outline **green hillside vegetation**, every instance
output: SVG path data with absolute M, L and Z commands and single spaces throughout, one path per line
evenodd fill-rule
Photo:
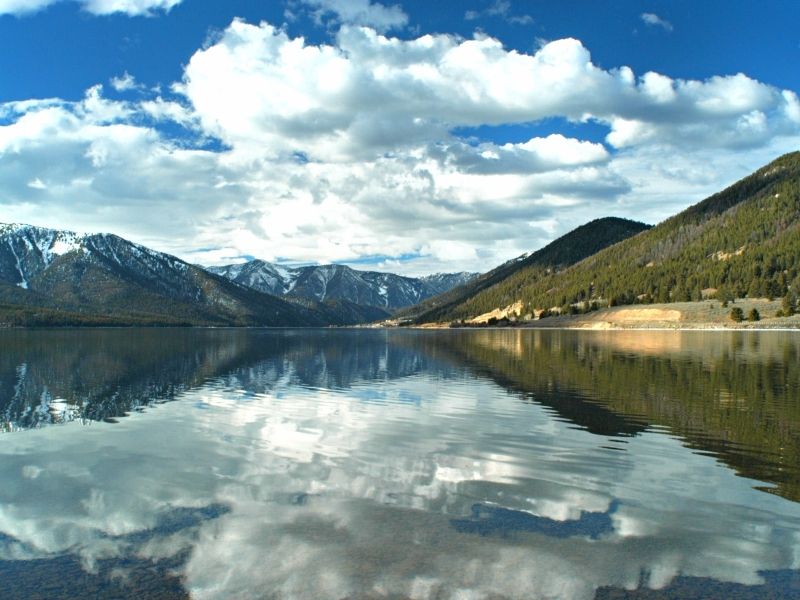
M 8 304 L 0 304 L 0 327 L 120 327 L 135 326 L 148 327 L 171 326 L 180 327 L 193 325 L 192 321 L 169 317 L 165 315 L 144 315 L 140 313 L 124 315 L 106 315 L 93 312 L 79 312 L 26 305 Z
M 118 294 L 111 301 L 102 288 L 97 292 L 100 298 L 107 299 L 101 304 L 97 302 L 65 302 L 63 297 L 56 302 L 33 292 L 0 283 L 0 327 L 127 326 L 325 326 L 332 324 L 339 326 L 353 325 L 385 319 L 390 314 L 381 308 L 365 306 L 341 300 L 320 302 L 287 298 L 284 302 L 266 294 L 245 289 L 245 296 L 225 311 L 215 310 L 145 293 L 140 290 L 131 290 L 130 295 Z M 285 303 L 291 310 L 282 309 Z
M 604 249 L 563 271 L 555 269 L 543 274 L 530 269 L 520 270 L 446 310 L 421 314 L 422 321 L 466 319 L 522 300 L 524 314 L 554 308 L 567 311 L 586 310 L 596 307 L 642 303 L 699 300 L 708 294 L 724 301 L 742 297 L 793 298 L 800 288 L 800 151 L 783 156 L 744 179 L 647 231 Z
M 499 306 L 506 306 L 518 300 L 520 290 L 547 276 L 579 261 L 611 245 L 648 229 L 648 225 L 630 220 L 612 217 L 592 221 L 568 233 L 526 257 L 507 262 L 470 282 L 396 314 L 400 317 L 412 318 L 417 322 L 425 322 L 463 318 L 489 311 Z M 479 306 L 487 306 L 494 302 L 490 309 L 480 310 Z
M 191 302 L 159 289 L 149 282 L 138 281 L 97 266 L 76 264 L 64 256 L 64 268 L 81 270 L 68 277 L 58 277 L 49 272 L 35 291 L 22 289 L 16 286 L 0 283 L 0 324 L 22 326 L 65 325 L 190 325 L 217 326 L 276 325 L 321 325 L 327 323 L 321 316 L 304 307 L 297 307 L 273 297 L 236 286 L 225 280 L 196 269 L 187 275 L 203 290 L 204 302 Z
M 344 299 L 327 299 L 321 302 L 304 298 L 289 296 L 285 296 L 281 299 L 291 304 L 306 308 L 323 318 L 325 323 L 340 326 L 351 326 L 384 320 L 390 316 L 390 312 L 380 307 L 358 304 Z

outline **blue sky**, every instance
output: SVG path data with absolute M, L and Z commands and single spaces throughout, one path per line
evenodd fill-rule
M 500 39 L 506 47 L 526 52 L 535 51 L 538 41 L 575 37 L 590 49 L 595 64 L 609 68 L 628 64 L 637 74 L 652 70 L 677 78 L 698 79 L 743 72 L 760 81 L 784 88 L 800 90 L 800 69 L 790 67 L 800 61 L 800 3 L 790 0 L 763 3 L 704 0 L 700 2 L 683 0 L 642 2 L 550 1 L 508 3 L 507 15 L 492 14 L 493 2 L 404 2 L 400 4 L 409 18 L 409 27 L 392 33 L 408 39 L 422 33 L 453 33 L 469 38 L 477 28 Z M 166 86 L 182 77 L 182 66 L 214 33 L 225 29 L 236 16 L 255 24 L 262 20 L 278 25 L 285 24 L 292 35 L 301 35 L 313 42 L 330 41 L 332 28 L 318 26 L 306 11 L 295 8 L 298 20 L 288 22 L 285 12 L 291 3 L 279 2 L 185 0 L 164 14 L 148 18 L 132 18 L 121 12 L 98 17 L 82 9 L 80 3 L 63 1 L 30 16 L 0 16 L 0 101 L 57 96 L 66 99 L 80 99 L 88 87 L 126 72 L 134 73 L 142 84 Z M 672 27 L 649 25 L 640 18 L 643 13 L 656 14 Z M 508 22 L 513 17 L 531 16 L 532 23 Z M 482 14 L 469 21 L 464 15 L 471 10 Z
M 111 231 L 200 263 L 235 262 L 249 255 L 291 263 L 336 261 L 407 273 L 485 268 L 539 246 L 591 218 L 613 214 L 655 223 L 800 144 L 800 43 L 798 2 L 568 1 L 372 2 L 368 0 L 292 0 L 267 2 L 191 0 L 0 0 L 0 220 L 90 231 Z

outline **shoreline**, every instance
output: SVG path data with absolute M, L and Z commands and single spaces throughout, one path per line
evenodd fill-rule
M 620 306 L 601 309 L 587 313 L 572 315 L 557 315 L 535 320 L 511 320 L 505 319 L 489 324 L 488 319 L 477 318 L 455 322 L 430 323 L 404 326 L 422 329 L 452 328 L 457 329 L 561 329 L 595 331 L 632 330 L 657 331 L 800 331 L 800 313 L 787 317 L 777 316 L 781 304 L 779 300 L 757 299 L 738 299 L 726 307 L 716 300 Z M 745 314 L 755 308 L 761 317 L 756 321 L 734 321 L 729 318 L 733 307 L 742 308 Z
M 478 331 L 485 330 L 531 330 L 529 329 L 596 332 L 613 331 L 669 331 L 682 332 L 686 331 L 709 332 L 744 331 L 761 332 L 769 331 L 782 332 L 800 332 L 800 326 L 786 327 L 742 327 L 734 325 L 728 326 L 720 326 L 716 324 L 684 326 L 667 327 L 658 325 L 650 326 L 633 326 L 611 325 L 607 327 L 591 327 L 562 325 L 548 326 L 525 323 L 511 326 L 477 326 L 451 327 L 446 324 L 428 324 L 399 327 L 382 327 L 382 329 L 444 330 L 474 330 Z
M 377 323 L 342 325 L 293 326 L 289 325 L 245 325 L 174 323 L 127 323 L 123 322 L 99 323 L 88 320 L 85 324 L 72 322 L 19 324 L 0 323 L 0 330 L 85 329 L 306 329 L 416 329 L 548 329 L 594 331 L 800 331 L 800 313 L 788 317 L 776 316 L 781 307 L 781 300 L 755 299 L 739 299 L 724 308 L 717 300 L 671 303 L 627 305 L 599 309 L 588 313 L 569 315 L 554 315 L 543 319 L 523 320 L 513 316 L 509 319 L 493 320 L 477 318 L 466 320 L 413 324 L 390 319 Z M 729 318 L 733 307 L 742 308 L 744 313 L 756 308 L 760 316 L 760 320 L 735 322 Z

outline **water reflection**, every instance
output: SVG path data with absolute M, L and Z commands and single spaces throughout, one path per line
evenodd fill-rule
M 554 537 L 562 538 L 580 536 L 586 536 L 597 540 L 601 535 L 613 533 L 613 522 L 611 517 L 620 504 L 613 500 L 605 512 L 581 512 L 580 518 L 573 520 L 568 519 L 562 521 L 534 515 L 524 511 L 512 510 L 489 505 L 475 504 L 472 508 L 472 513 L 468 519 L 452 519 L 451 524 L 460 532 L 484 535 L 493 535 L 498 534 L 506 537 L 518 532 L 535 532 Z
M 728 334 L 646 338 L 599 333 L 499 331 L 435 332 L 307 331 L 3 332 L 0 405 L 13 428 L 41 425 L 48 419 L 26 420 L 46 392 L 73 407 L 81 418 L 107 419 L 134 412 L 116 423 L 33 428 L 0 437 L 0 577 L 26 598 L 52 573 L 85 574 L 88 597 L 124 597 L 123 589 L 188 592 L 194 598 L 430 597 L 587 598 L 639 597 L 639 593 L 728 597 L 731 592 L 794 597 L 800 563 L 800 506 L 789 500 L 797 488 L 797 462 L 786 462 L 797 451 L 798 341 L 787 334 Z M 75 588 L 51 586 L 46 597 L 76 597 Z M 136 411 L 152 401 L 171 400 L 151 410 Z
M 83 331 L 67 330 L 0 330 L 0 430 L 10 431 L 78 420 L 106 420 L 116 418 L 154 403 L 173 399 L 182 392 L 216 380 L 230 378 L 229 385 L 250 393 L 268 390 L 283 383 L 326 389 L 348 388 L 353 381 L 400 377 L 424 371 L 429 361 L 420 352 L 387 344 L 387 339 L 372 332 L 349 332 L 354 342 L 342 343 L 341 337 L 331 330 L 269 332 L 239 330 L 96 329 Z
M 661 427 L 681 437 L 689 447 L 719 457 L 744 476 L 768 482 L 764 489 L 796 501 L 800 499 L 800 335 L 788 332 L 672 332 L 668 331 L 554 332 L 513 330 L 475 333 L 467 344 L 451 337 L 433 341 L 438 346 L 446 345 L 457 362 L 468 364 L 501 385 L 552 409 L 558 416 L 600 435 L 625 435 Z

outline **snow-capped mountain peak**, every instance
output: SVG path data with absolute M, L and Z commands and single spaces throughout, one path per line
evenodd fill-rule
M 287 267 L 260 260 L 253 260 L 246 263 L 208 268 L 210 272 L 223 276 L 242 285 L 261 291 L 277 295 L 288 295 L 320 301 L 331 300 L 344 300 L 358 304 L 379 307 L 386 309 L 395 309 L 415 304 L 429 297 L 446 291 L 475 277 L 473 273 L 437 274 L 419 278 L 407 277 L 389 273 L 356 270 L 344 265 L 332 264 L 301 267 Z
M 360 312 L 347 306 L 341 310 L 287 302 L 246 288 L 175 257 L 126 240 L 113 234 L 83 234 L 18 224 L 0 224 L 0 302 L 21 308 L 34 307 L 43 309 L 29 318 L 62 322 L 187 324 L 318 325 L 360 322 L 385 316 L 383 311 Z M 29 319 L 22 310 L 14 312 L 15 318 Z
M 23 289 L 28 289 L 30 279 L 48 267 L 58 257 L 72 252 L 85 250 L 83 243 L 86 236 L 69 231 L 63 231 L 15 223 L 13 224 L 0 224 L 0 276 L 5 275 L 2 279 L 10 280 Z

